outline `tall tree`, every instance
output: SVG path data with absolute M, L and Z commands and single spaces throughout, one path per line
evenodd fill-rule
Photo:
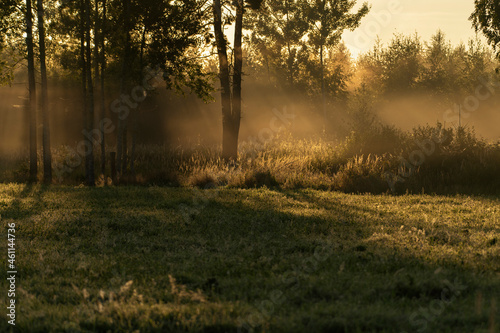
M 102 120 L 106 118 L 105 93 L 105 81 L 106 59 L 105 41 L 105 37 L 107 30 L 107 4 L 106 0 L 101 0 L 102 9 L 100 29 L 100 52 L 99 56 L 100 70 L 100 92 L 101 96 L 100 101 L 101 117 L 100 115 L 101 123 L 100 121 L 101 141 L 101 174 L 104 175 L 106 166 L 106 142 L 104 124 Z
M 44 183 L 49 184 L 52 182 L 52 160 L 50 138 L 50 128 L 49 119 L 47 78 L 46 57 L 44 14 L 44 9 L 43 0 L 37 0 L 38 23 L 39 41 L 40 64 L 41 80 L 41 100 L 42 128 L 43 163 L 44 176 Z
M 87 115 L 87 129 L 88 133 L 92 132 L 94 128 L 94 109 L 95 107 L 93 82 L 92 73 L 92 49 L 91 30 L 92 26 L 91 21 L 91 16 L 92 8 L 90 0 L 85 0 L 85 40 L 86 64 L 87 94 L 88 101 L 86 102 L 88 108 Z M 89 138 L 87 157 L 88 155 L 87 176 L 87 185 L 91 186 L 95 186 L 94 155 L 94 144 Z
M 401 34 L 396 34 L 384 53 L 384 60 L 383 64 L 385 73 L 385 83 L 386 91 L 393 94 L 413 91 L 417 84 L 423 68 L 422 60 L 423 54 L 423 46 L 419 36 L 416 34 L 409 36 L 405 36 Z
M 303 7 L 304 0 L 269 0 L 262 4 L 262 8 L 248 15 L 249 23 L 247 28 L 251 31 L 250 44 L 258 49 L 267 66 L 272 68 L 276 80 L 283 88 L 294 89 L 299 75 L 299 57 L 304 45 L 303 39 L 308 29 L 308 24 L 305 18 Z
M 452 68 L 449 67 L 452 50 L 451 44 L 445 39 L 445 34 L 439 29 L 436 34 L 431 37 L 431 42 L 426 45 L 426 49 L 424 53 L 425 58 L 421 76 L 421 84 L 430 90 L 434 90 L 438 94 L 447 93 L 450 87 L 446 86 L 449 82 L 448 77 Z
M 95 186 L 94 164 L 93 141 L 86 135 L 92 132 L 93 122 L 93 109 L 94 105 L 92 81 L 91 44 L 90 29 L 91 29 L 90 20 L 90 12 L 91 8 L 90 4 L 90 0 L 80 0 L 80 51 L 81 73 L 81 80 L 83 100 L 83 119 L 84 137 L 83 141 L 85 144 L 85 183 L 89 186 Z
M 123 34 L 122 36 L 124 45 L 123 49 L 120 85 L 120 91 L 122 96 L 126 96 L 129 92 L 130 78 L 131 58 L 132 48 L 131 33 L 132 29 L 131 14 L 131 0 L 122 0 L 123 12 Z M 128 120 L 127 117 L 119 117 L 118 123 L 117 144 L 117 159 L 116 164 L 118 173 L 126 172 L 127 166 L 127 124 Z
M 363 17 L 368 13 L 370 8 L 366 1 L 356 13 L 351 13 L 351 11 L 356 4 L 358 0 L 312 0 L 308 6 L 308 13 L 310 29 L 309 36 L 309 42 L 315 49 L 319 51 L 320 71 L 320 78 L 323 114 L 326 121 L 326 100 L 324 54 L 327 47 L 337 45 L 341 39 L 344 30 L 353 30 L 358 27 Z
M 36 181 L 38 172 L 37 161 L 37 127 L 36 88 L 35 73 L 34 56 L 33 33 L 33 23 L 32 4 L 31 0 L 26 0 L 26 40 L 27 50 L 29 98 L 28 101 L 29 116 L 30 158 L 30 181 L 32 182 Z
M 231 107 L 230 75 L 227 51 L 226 39 L 223 31 L 222 20 L 222 8 L 220 0 L 214 0 L 213 6 L 214 18 L 214 30 L 217 47 L 217 50 L 219 62 L 219 76 L 221 88 L 221 97 L 223 129 L 223 146 L 222 154 L 224 158 L 237 158 L 237 145 L 238 139 L 235 132 L 235 119 L 239 123 L 241 115 L 239 114 L 233 114 Z
M 241 116 L 241 87 L 243 60 L 242 51 L 242 40 L 243 18 L 245 7 L 244 0 L 238 0 L 234 1 L 235 11 L 235 25 L 233 61 L 232 86 L 232 94 L 231 91 L 231 82 L 229 64 L 227 52 L 227 41 L 224 33 L 222 5 L 220 0 L 214 0 L 213 4 L 214 26 L 215 37 L 219 62 L 219 76 L 221 87 L 221 98 L 223 122 L 222 157 L 226 160 L 237 160 L 238 144 L 238 140 Z M 248 3 L 254 9 L 260 8 L 261 0 L 254 0 Z
M 496 51 L 497 57 L 500 57 L 500 2 L 496 0 L 475 0 L 475 9 L 469 19 L 471 20 L 476 31 L 481 31 L 486 37 L 489 43 L 494 49 Z

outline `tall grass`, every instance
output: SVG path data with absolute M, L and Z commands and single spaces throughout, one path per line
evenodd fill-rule
M 209 147 L 198 144 L 189 147 L 160 145 L 138 146 L 134 157 L 134 169 L 119 179 L 118 184 L 134 184 L 176 186 L 251 188 L 264 186 L 288 189 L 299 188 L 309 188 L 357 193 L 422 193 L 478 193 L 491 194 L 500 192 L 500 143 L 489 143 L 477 136 L 472 128 L 445 128 L 439 123 L 434 126 L 418 127 L 409 132 L 403 132 L 388 126 L 371 126 L 360 131 L 352 131 L 345 140 L 338 142 L 328 141 L 320 137 L 313 139 L 295 139 L 288 134 L 281 133 L 277 138 L 262 145 L 243 142 L 240 146 L 238 160 L 227 163 L 220 158 L 220 147 Z M 28 165 L 27 154 L 18 153 L 0 159 L 0 180 L 4 182 L 25 182 L 28 175 Z M 58 182 L 73 184 L 83 182 L 83 165 L 77 165 Z M 60 165 L 72 159 L 66 146 L 54 150 L 55 166 Z M 100 165 L 100 154 L 96 152 L 96 166 Z M 100 185 L 110 183 L 109 179 L 101 178 Z M 392 187 L 387 175 L 394 177 Z

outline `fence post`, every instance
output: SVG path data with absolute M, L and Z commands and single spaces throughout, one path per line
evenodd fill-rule
M 113 184 L 116 184 L 117 180 L 116 175 L 116 152 L 110 152 L 110 156 L 111 172 L 111 176 Z

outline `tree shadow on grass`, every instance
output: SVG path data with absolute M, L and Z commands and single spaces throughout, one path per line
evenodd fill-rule
M 79 202 L 88 202 L 81 215 L 70 219 L 48 236 L 48 245 L 53 244 L 66 260 L 55 263 L 62 291 L 69 288 L 73 282 L 79 289 L 88 288 L 90 295 L 89 302 L 97 301 L 99 289 L 118 290 L 129 280 L 134 280 L 134 288 L 152 304 L 173 302 L 172 289 L 168 275 L 173 276 L 190 291 L 201 290 L 211 304 L 240 303 L 245 305 L 234 324 L 213 323 L 205 318 L 198 323 L 204 328 L 190 327 L 188 322 L 178 322 L 180 331 L 203 332 L 237 332 L 239 327 L 276 332 L 374 332 L 399 332 L 403 329 L 414 331 L 420 328 L 411 323 L 410 317 L 418 309 L 440 301 L 447 284 L 442 281 L 457 278 L 468 287 L 439 316 L 435 315 L 426 323 L 436 331 L 465 329 L 469 331 L 484 327 L 481 316 L 460 318 L 453 314 L 474 311 L 474 291 L 499 286 L 490 280 L 476 281 L 474 269 L 458 264 L 450 256 L 450 262 L 428 262 L 411 249 L 419 243 L 407 243 L 408 249 L 391 244 L 391 238 L 370 240 L 386 217 L 396 225 L 415 225 L 418 220 L 391 213 L 381 217 L 377 208 L 352 203 L 341 196 L 332 200 L 320 200 L 308 191 L 221 191 L 207 200 L 187 222 L 179 205 L 190 203 L 188 189 L 121 189 L 85 189 L 73 191 L 69 205 Z M 137 313 L 124 314 L 117 312 L 109 329 L 119 330 L 123 316 L 131 323 L 141 320 Z M 157 327 L 171 327 L 176 318 L 158 318 Z M 56 234 L 68 232 L 72 239 L 62 246 Z M 284 302 L 277 300 L 275 291 L 285 298 Z M 151 326 L 144 331 L 159 331 Z M 444 266 L 443 273 L 437 271 Z
M 44 208 L 43 205 L 43 195 L 49 188 L 48 186 L 44 185 L 24 184 L 22 190 L 16 195 L 12 201 L 4 210 L 0 211 L 2 218 L 7 219 L 12 219 L 17 220 L 24 219 L 42 212 Z

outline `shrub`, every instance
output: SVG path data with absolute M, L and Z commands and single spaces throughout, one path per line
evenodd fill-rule
M 279 185 L 276 179 L 269 170 L 251 170 L 245 174 L 244 185 L 248 188 L 261 187 L 265 186 L 269 188 L 275 187 Z
M 211 174 L 206 171 L 201 171 L 193 173 L 189 178 L 188 181 L 188 185 L 200 188 L 204 188 L 204 189 L 216 187 L 217 185 L 217 179 Z
M 341 167 L 339 171 L 334 177 L 334 189 L 351 193 L 383 193 L 389 191 L 389 186 L 384 176 L 385 172 L 388 171 L 390 164 L 387 160 L 388 154 L 382 157 L 369 155 L 366 158 L 362 155 L 350 159 L 346 164 Z

